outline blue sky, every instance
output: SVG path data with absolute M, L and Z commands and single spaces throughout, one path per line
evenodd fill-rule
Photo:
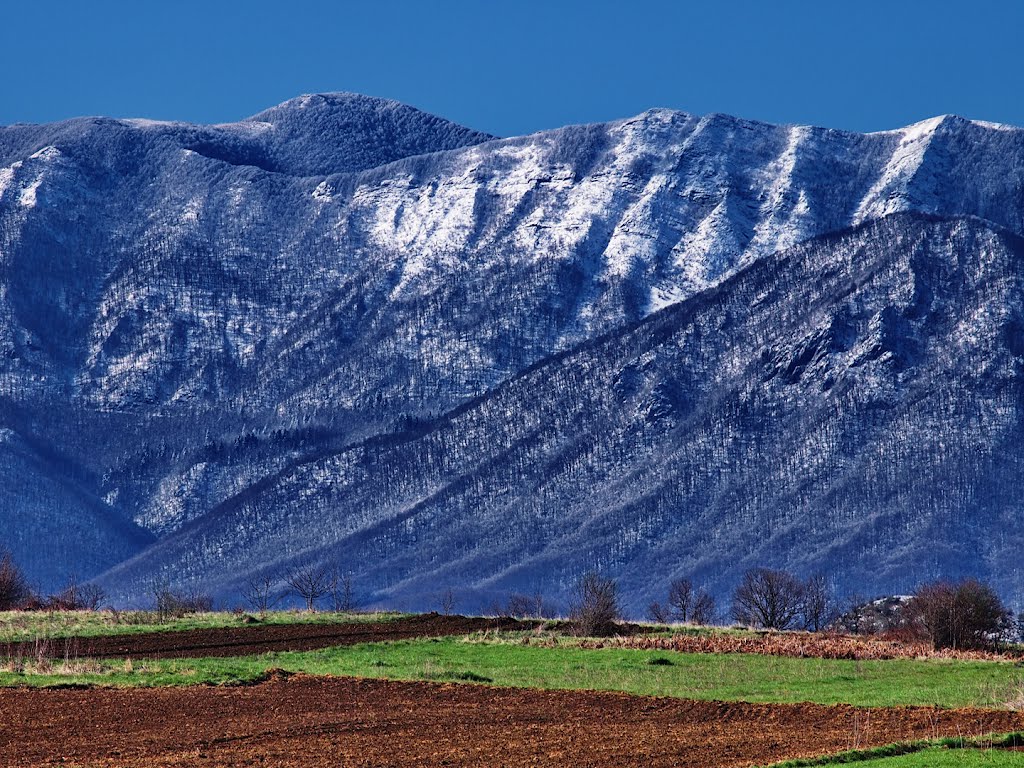
M 945 112 L 1024 126 L 1024 65 L 1020 57 L 1024 2 L 913 0 L 686 2 L 431 1 L 293 2 L 54 0 L 47 3 L 11 0 L 0 11 L 0 72 L 0 123 L 43 122 L 81 115 L 138 116 L 206 122 L 232 121 L 304 92 L 346 90 L 394 98 L 473 127 L 501 135 L 513 135 L 567 124 L 625 117 L 658 105 L 696 113 L 723 112 L 774 122 L 807 123 L 856 130 L 892 128 Z

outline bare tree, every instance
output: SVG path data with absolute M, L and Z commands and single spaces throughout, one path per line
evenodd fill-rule
M 281 601 L 284 595 L 275 587 L 280 579 L 271 575 L 265 574 L 260 576 L 250 578 L 242 592 L 243 597 L 252 609 L 264 615 Z
M 104 589 L 98 585 L 93 583 L 87 583 L 82 585 L 78 588 L 77 595 L 78 604 L 81 609 L 92 611 L 98 611 L 107 598 L 107 595 Z
M 25 602 L 30 597 L 30 589 L 23 573 L 16 564 L 8 551 L 0 549 L 0 610 L 11 610 Z
M 772 629 L 788 629 L 794 626 L 800 614 L 803 602 L 803 584 L 793 575 L 785 571 L 758 568 L 746 571 L 733 596 L 732 614 L 735 619 L 744 624 Z
M 518 618 L 530 618 L 539 619 L 544 618 L 549 612 L 542 595 L 539 591 L 529 595 L 520 593 L 515 593 L 509 596 L 504 612 L 506 615 Z
M 79 588 L 76 575 L 70 574 L 66 587 L 58 594 L 50 597 L 48 601 L 52 609 L 59 610 L 78 610 Z
M 451 587 L 449 587 L 441 594 L 441 610 L 443 615 L 448 616 L 454 612 L 455 602 L 455 596 Z
M 160 620 L 165 621 L 171 618 L 180 618 L 188 614 L 210 612 L 213 608 L 213 599 L 209 595 L 197 592 L 189 594 L 171 588 L 170 582 L 166 577 L 153 582 L 150 588 L 154 601 L 154 606 Z
M 936 648 L 946 647 L 968 649 L 984 648 L 997 644 L 1004 635 L 1009 635 L 1012 621 L 1011 614 L 991 587 L 974 579 L 968 579 L 958 584 L 947 582 L 936 582 L 920 587 L 908 607 L 908 620 L 921 626 Z
M 708 624 L 714 619 L 716 607 L 714 599 L 704 588 L 694 589 L 690 579 L 677 579 L 670 582 L 667 601 L 665 605 L 655 602 L 648 607 L 648 614 L 653 620 L 660 623 L 679 622 L 697 624 Z
M 804 629 L 814 632 L 822 630 L 833 620 L 835 612 L 834 603 L 826 578 L 820 574 L 814 574 L 804 582 L 803 589 L 804 594 L 801 610 Z
M 716 608 L 716 604 L 714 598 L 702 588 L 698 592 L 691 609 L 690 622 L 696 625 L 704 625 L 709 624 L 715 620 Z
M 671 622 L 671 613 L 669 609 L 658 602 L 654 601 L 648 606 L 648 617 L 657 624 L 666 624 Z
M 351 573 L 341 573 L 337 567 L 331 570 L 329 592 L 332 599 L 334 612 L 352 612 L 357 610 L 359 602 L 355 592 L 354 581 Z
M 47 607 L 52 610 L 81 610 L 94 611 L 98 610 L 101 604 L 106 598 L 106 593 L 100 586 L 92 583 L 80 584 L 75 575 L 70 575 L 67 584 L 60 593 L 50 596 L 47 600 Z
M 669 586 L 667 603 L 672 616 L 676 620 L 684 623 L 690 620 L 694 598 L 693 586 L 690 579 L 674 579 Z
M 307 610 L 311 612 L 315 609 L 316 601 L 329 594 L 330 588 L 330 574 L 327 568 L 309 563 L 295 566 L 287 575 L 285 581 L 290 588 L 305 601 Z
M 577 632 L 583 636 L 601 636 L 611 634 L 615 628 L 615 622 L 622 616 L 617 595 L 617 586 L 614 580 L 601 576 L 594 571 L 584 575 L 576 585 L 570 608 L 570 618 L 576 626 Z

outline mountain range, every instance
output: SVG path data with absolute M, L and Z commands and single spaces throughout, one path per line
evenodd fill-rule
M 678 576 L 692 576 L 724 601 L 746 566 L 766 565 L 828 575 L 837 593 L 894 593 L 939 576 L 987 578 L 1013 603 L 1024 606 L 1020 474 L 1024 359 L 1024 130 L 946 115 L 894 131 L 862 134 L 653 109 L 630 119 L 500 140 L 393 102 L 345 93 L 301 96 L 239 123 L 211 126 L 99 118 L 0 128 L 0 538 L 42 589 L 54 589 L 71 574 L 101 583 L 120 604 L 142 603 L 158 582 L 235 601 L 248 579 L 307 562 L 331 563 L 348 572 L 368 603 L 423 609 L 450 587 L 467 611 L 517 591 L 539 591 L 561 602 L 584 570 L 614 575 L 634 614 Z

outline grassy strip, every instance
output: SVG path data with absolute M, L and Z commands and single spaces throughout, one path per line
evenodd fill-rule
M 812 768 L 859 763 L 868 768 L 936 768 L 968 766 L 1019 766 L 1022 758 L 999 749 L 1024 745 L 1024 733 L 1012 733 L 980 739 L 968 739 L 950 738 L 899 743 L 865 750 L 853 750 L 829 756 L 792 760 L 774 764 L 767 768 Z
M 162 619 L 155 611 L 58 611 L 20 612 L 0 612 L 0 646 L 4 643 L 45 638 L 56 639 L 75 636 L 82 637 L 143 633 L 159 631 L 180 631 L 238 626 L 257 617 L 260 624 L 325 624 L 386 621 L 409 615 L 391 612 L 371 613 L 355 613 L 280 611 L 272 611 L 261 617 L 246 616 L 230 612 L 218 612 L 191 614 L 183 617 Z
M 1024 687 L 1024 670 L 1009 663 L 938 660 L 847 661 L 744 655 L 687 654 L 621 649 L 582 649 L 569 646 L 539 647 L 503 642 L 444 638 L 330 648 L 311 652 L 277 653 L 254 657 L 131 661 L 60 660 L 47 667 L 0 672 L 0 685 L 46 685 L 69 684 L 133 686 L 246 683 L 260 679 L 269 667 L 317 675 L 336 675 L 409 680 L 430 680 L 489 683 L 501 686 L 549 689 L 589 689 L 697 699 L 785 703 L 805 702 L 875 706 L 1005 707 Z

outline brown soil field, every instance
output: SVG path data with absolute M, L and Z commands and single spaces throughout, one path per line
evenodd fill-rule
M 301 651 L 361 643 L 466 634 L 489 629 L 508 630 L 522 627 L 515 619 L 472 618 L 423 614 L 391 621 L 329 624 L 245 625 L 234 627 L 90 637 L 63 638 L 48 641 L 50 654 L 56 656 L 106 658 L 116 657 L 153 658 L 218 657 L 256 655 L 273 651 Z M 0 656 L 35 655 L 38 649 L 36 641 L 0 645 Z
M 134 689 L 8 689 L 0 691 L 0 766 L 76 765 L 81 766 L 509 766 L 747 766 L 905 740 L 948 735 L 968 735 L 1024 729 L 1024 712 L 914 708 L 860 709 L 847 706 L 789 705 L 701 702 L 594 692 L 505 689 L 481 686 L 296 676 L 276 676 L 255 686 Z

